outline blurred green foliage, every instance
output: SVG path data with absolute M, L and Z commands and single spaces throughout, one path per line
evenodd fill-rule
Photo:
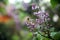
M 56 40 L 60 40 L 60 32 L 58 32 L 54 35 L 54 39 Z
M 51 4 L 53 8 L 57 6 L 59 3 L 60 5 L 60 0 L 50 0 Z
M 0 2 L 1 2 L 6 5 L 8 2 L 8 0 L 0 0 Z

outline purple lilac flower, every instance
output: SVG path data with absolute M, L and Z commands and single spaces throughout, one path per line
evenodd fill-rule
M 36 21 L 39 25 L 40 21 L 39 18 L 38 20 L 37 18 Z
M 32 10 L 34 10 L 36 5 L 34 3 L 32 6 Z
M 38 8 L 39 10 L 39 6 L 38 6 L 35 4 L 32 5 L 32 10 L 34 10 Z

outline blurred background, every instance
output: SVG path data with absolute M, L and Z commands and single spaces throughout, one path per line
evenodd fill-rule
M 0 40 L 60 40 L 60 0 L 0 0 Z

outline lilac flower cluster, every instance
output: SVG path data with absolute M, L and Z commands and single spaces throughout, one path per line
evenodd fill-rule
M 30 21 L 26 23 L 28 24 L 26 24 L 30 29 L 31 30 L 38 29 L 42 30 L 40 29 L 44 30 L 42 29 L 47 29 L 48 28 L 47 24 L 48 26 L 48 21 L 50 21 L 49 14 L 47 12 L 43 11 L 39 10 L 41 11 L 35 12 L 32 14 L 38 17 L 38 19 L 36 18 L 35 20 L 31 21 L 30 20 L 32 19 L 28 20 Z M 39 8 L 38 6 L 34 5 L 32 5 L 32 10 L 36 10 L 34 9 Z
M 48 13 L 40 11 L 36 12 L 34 12 L 34 16 L 35 15 L 39 18 L 35 20 L 38 22 L 38 20 L 40 24 L 48 21 L 49 19 L 50 21 L 49 14 Z

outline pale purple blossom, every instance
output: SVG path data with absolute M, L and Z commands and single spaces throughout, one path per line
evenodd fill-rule
M 15 11 L 17 12 L 14 11 L 17 10 L 15 6 L 13 5 L 7 5 L 6 9 L 8 16 L 10 16 L 14 19 L 16 26 L 17 30 L 21 29 L 20 28 L 19 24 L 20 20 L 19 22 L 19 16 L 16 14 L 19 12 Z
M 39 6 L 35 5 L 37 4 L 32 4 L 32 10 L 39 9 Z
M 13 14 L 13 10 L 17 9 L 16 8 L 15 5 L 14 5 L 10 4 L 12 5 L 7 5 L 6 8 L 7 14 L 10 16 L 14 15 Z
M 29 6 L 29 4 L 27 3 L 22 3 L 24 10 L 27 10 Z
M 32 10 L 34 10 L 36 5 L 34 3 L 32 6 Z

